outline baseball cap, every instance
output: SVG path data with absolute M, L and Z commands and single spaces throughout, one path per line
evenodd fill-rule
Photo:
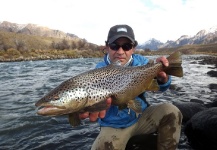
M 137 45 L 137 41 L 135 39 L 134 32 L 132 28 L 130 26 L 126 25 L 116 25 L 112 27 L 111 27 L 108 34 L 107 40 L 107 44 L 109 44 L 113 42 L 119 38 L 121 37 L 125 37 L 131 40 L 134 45 L 135 43 L 135 47 Z

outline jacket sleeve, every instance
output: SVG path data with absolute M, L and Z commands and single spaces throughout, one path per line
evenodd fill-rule
M 171 77 L 170 75 L 167 82 L 163 84 L 159 84 L 160 89 L 158 90 L 164 92 L 165 91 L 170 87 L 171 83 Z

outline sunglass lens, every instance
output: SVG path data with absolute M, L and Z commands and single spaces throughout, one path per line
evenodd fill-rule
M 133 45 L 131 44 L 126 44 L 122 45 L 122 47 L 124 51 L 128 51 L 132 49 Z
M 112 44 L 109 44 L 109 47 L 113 50 L 117 51 L 120 47 L 120 46 L 114 43 L 110 43 Z
M 121 45 L 119 45 L 115 43 L 110 43 L 112 44 L 109 44 L 110 49 L 115 50 L 113 51 L 118 51 L 118 50 L 121 46 L 124 51 L 128 51 L 132 49 L 133 45 L 129 43 Z

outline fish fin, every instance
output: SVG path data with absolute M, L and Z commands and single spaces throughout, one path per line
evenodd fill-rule
M 74 126 L 79 126 L 81 123 L 81 118 L 80 120 L 79 115 L 76 111 L 75 113 L 70 113 L 68 116 L 69 122 L 71 126 L 76 127 Z
M 130 100 L 127 105 L 128 107 L 129 108 L 136 112 L 137 113 L 141 114 L 142 112 L 142 108 L 140 102 L 136 100 Z
M 159 86 L 156 79 L 153 79 L 147 88 L 146 91 L 158 91 L 159 90 Z
M 102 100 L 104 101 L 101 101 L 91 106 L 89 106 L 85 108 L 84 109 L 85 112 L 96 112 L 107 109 L 108 106 L 107 105 L 106 100 Z
M 127 108 L 127 105 L 125 104 L 121 105 L 119 105 L 118 108 L 120 110 Z
M 136 117 L 138 118 L 141 113 L 136 113 Z
M 154 65 L 154 60 L 153 59 L 149 59 L 148 64 L 153 65 Z
M 169 75 L 171 75 L 179 77 L 183 77 L 183 69 L 181 65 L 182 63 L 181 53 L 178 51 L 177 51 L 173 53 L 168 57 L 167 58 L 168 62 L 169 60 L 169 66 L 164 68 L 164 71 Z

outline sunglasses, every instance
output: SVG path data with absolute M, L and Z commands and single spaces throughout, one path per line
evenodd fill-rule
M 119 45 L 115 43 L 110 43 L 112 44 L 109 44 L 110 49 L 115 50 L 113 51 L 118 51 L 121 46 L 124 51 L 128 51 L 132 49 L 133 48 L 133 44 L 129 43 L 126 43 L 122 45 Z

